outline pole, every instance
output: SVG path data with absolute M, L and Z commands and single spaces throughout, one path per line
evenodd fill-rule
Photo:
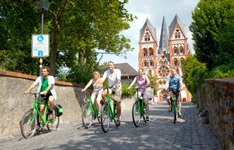
M 41 83 L 40 81 L 38 92 L 40 92 L 43 80 L 42 71 L 42 66 L 43 60 L 41 57 L 39 61 L 40 62 L 39 67 L 39 72 L 41 80 Z M 42 7 L 41 13 L 42 11 L 41 22 L 41 34 L 43 34 L 44 26 L 44 10 Z M 39 100 L 40 98 L 40 93 L 39 95 Z

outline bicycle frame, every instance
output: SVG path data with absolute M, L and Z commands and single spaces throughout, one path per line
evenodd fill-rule
M 108 111 L 109 110 L 111 115 L 111 119 L 114 119 L 116 117 L 115 110 L 114 110 L 116 107 L 116 103 L 112 97 L 110 95 L 108 90 L 108 92 L 106 96 L 106 102 L 108 107 Z M 111 106 L 111 104 L 110 100 L 113 100 L 113 106 Z
M 45 115 L 43 116 L 40 111 L 38 107 L 38 105 L 45 105 L 45 110 L 44 114 L 47 114 L 48 112 L 48 104 L 43 102 L 39 102 L 36 100 L 34 100 L 33 107 L 34 114 L 37 114 L 41 120 L 43 125 L 46 125 L 47 121 L 47 116 Z
M 145 104 L 143 99 L 140 99 L 138 92 L 138 89 L 137 92 L 137 98 L 138 106 L 141 106 L 139 107 L 138 107 L 138 111 L 139 111 L 141 116 L 144 116 L 145 112 L 144 111 Z
M 98 115 L 98 109 L 94 107 L 93 103 L 92 102 L 92 97 L 90 96 L 89 100 L 88 98 L 88 102 L 90 105 L 90 110 L 94 112 L 94 116 L 97 117 Z

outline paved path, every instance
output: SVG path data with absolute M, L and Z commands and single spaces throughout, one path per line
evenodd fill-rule
M 137 128 L 133 125 L 131 115 L 131 110 L 123 112 L 121 125 L 118 129 L 112 122 L 108 133 L 103 133 L 103 132 L 100 126 L 97 122 L 89 129 L 84 129 L 80 123 L 75 125 L 62 125 L 58 131 L 47 133 L 45 129 L 43 134 L 34 137 L 30 139 L 22 139 L 21 136 L 8 139 L 0 139 L 0 150 L 16 150 L 35 149 L 42 150 L 46 149 L 75 150 L 91 149 L 94 150 L 98 149 L 107 150 L 109 149 L 114 150 L 128 150 L 132 149 L 153 150 L 214 150 L 220 150 L 220 145 L 210 129 L 209 125 L 199 124 L 198 111 L 195 105 L 191 103 L 183 103 L 182 109 L 183 119 L 178 119 L 178 123 L 173 124 L 172 114 L 167 112 L 168 108 L 167 103 L 158 103 L 150 106 L 150 120 L 147 124 L 143 123 Z

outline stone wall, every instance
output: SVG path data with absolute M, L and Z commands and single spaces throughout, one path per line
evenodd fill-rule
M 2 137 L 9 136 L 20 135 L 20 127 L 19 123 L 22 118 L 23 114 L 32 107 L 33 101 L 33 95 L 23 94 L 23 93 L 34 81 L 37 77 L 8 71 L 0 70 L 0 81 L 1 85 L 0 96 L 0 115 L 1 113 L 0 122 L 0 138 Z M 76 124 L 81 123 L 81 107 L 83 103 L 83 99 L 85 95 L 89 98 L 90 91 L 85 92 L 81 92 L 82 86 L 78 85 L 73 85 L 72 83 L 57 81 L 56 79 L 56 90 L 58 97 L 55 103 L 61 104 L 63 107 L 63 114 L 61 118 L 61 124 Z M 122 110 L 130 109 L 134 100 L 133 96 L 132 98 L 127 98 L 123 99 L 122 106 Z M 33 88 L 32 92 L 36 92 L 37 88 Z
M 203 86 L 199 86 L 197 95 L 198 101 L 198 105 L 201 111 L 208 110 L 208 115 L 210 124 L 211 124 L 214 131 L 214 133 L 217 137 L 222 145 L 222 149 L 228 150 L 229 149 L 234 149 L 234 79 L 208 79 L 210 80 L 206 80 L 204 85 Z

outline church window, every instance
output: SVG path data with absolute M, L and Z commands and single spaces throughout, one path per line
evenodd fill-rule
M 174 60 L 174 66 L 178 66 L 178 59 L 176 57 Z
M 150 48 L 149 53 L 150 56 L 153 56 L 154 55 L 153 50 L 154 49 Z
M 184 49 L 181 45 L 180 47 L 180 53 L 183 54 L 184 54 Z
M 174 55 L 177 55 L 178 54 L 178 50 L 177 47 L 174 47 Z
M 147 56 L 147 49 L 144 48 L 143 51 L 143 55 L 146 56 Z

